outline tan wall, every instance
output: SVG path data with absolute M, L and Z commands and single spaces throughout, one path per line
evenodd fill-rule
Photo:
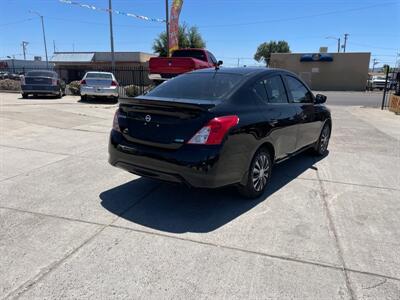
M 337 90 L 344 91 L 349 90 L 358 91 L 365 90 L 368 74 L 370 58 L 370 53 L 332 53 L 333 62 L 301 62 L 300 60 L 302 53 L 285 54 L 281 53 L 273 53 L 271 56 L 270 67 L 286 69 L 295 73 L 301 77 L 304 81 L 308 83 L 313 90 Z

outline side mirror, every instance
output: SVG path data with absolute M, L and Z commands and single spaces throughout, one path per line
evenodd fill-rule
M 321 104 L 326 102 L 327 98 L 326 96 L 321 94 L 317 94 L 315 97 L 315 103 L 317 104 Z
M 221 60 L 220 59 L 217 63 L 217 66 L 219 66 L 223 65 L 223 61 Z

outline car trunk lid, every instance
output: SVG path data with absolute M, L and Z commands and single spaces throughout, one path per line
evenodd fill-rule
M 120 111 L 119 125 L 122 133 L 127 140 L 133 142 L 163 148 L 172 149 L 176 149 L 186 142 L 209 120 L 211 115 L 209 109 L 216 105 L 216 101 L 203 101 L 187 99 L 168 99 L 156 97 L 150 98 L 143 96 L 140 98 L 122 100 L 119 111 Z
M 52 77 L 36 76 L 31 76 L 33 77 L 28 76 L 26 77 L 25 78 L 25 84 L 36 85 L 52 85 L 53 83 L 53 79 Z

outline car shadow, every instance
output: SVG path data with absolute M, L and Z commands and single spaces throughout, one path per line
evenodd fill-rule
M 18 97 L 18 100 L 26 101 L 27 100 L 60 100 L 63 98 L 59 98 L 53 95 L 39 95 L 37 96 L 28 96 L 28 98 Z
M 141 178 L 131 181 L 103 192 L 100 194 L 101 204 L 107 210 L 132 223 L 165 232 L 176 233 L 194 232 L 203 233 L 213 231 L 236 218 L 264 201 L 268 201 L 268 197 L 275 193 L 308 169 L 316 170 L 315 163 L 324 157 L 314 157 L 304 153 L 275 166 L 269 187 L 262 197 L 253 200 L 245 199 L 240 196 L 234 186 L 211 190 L 205 189 L 191 189 L 184 186 L 165 183 L 158 183 L 151 179 Z M 157 187 L 148 196 L 138 199 L 131 196 L 138 189 L 151 190 L 150 185 Z
M 106 97 L 102 98 L 98 97 L 100 98 L 94 98 L 90 99 L 90 98 L 86 100 L 79 99 L 78 101 L 79 103 L 88 104 L 103 104 L 107 105 L 112 104 L 117 104 L 118 102 L 118 100 L 112 99 Z

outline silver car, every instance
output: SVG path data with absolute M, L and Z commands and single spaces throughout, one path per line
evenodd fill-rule
M 106 72 L 98 72 L 92 71 L 94 72 L 87 72 L 81 81 L 80 88 L 81 99 L 86 100 L 90 97 L 108 97 L 117 100 L 119 96 L 118 89 L 118 83 L 115 77 L 112 73 Z

